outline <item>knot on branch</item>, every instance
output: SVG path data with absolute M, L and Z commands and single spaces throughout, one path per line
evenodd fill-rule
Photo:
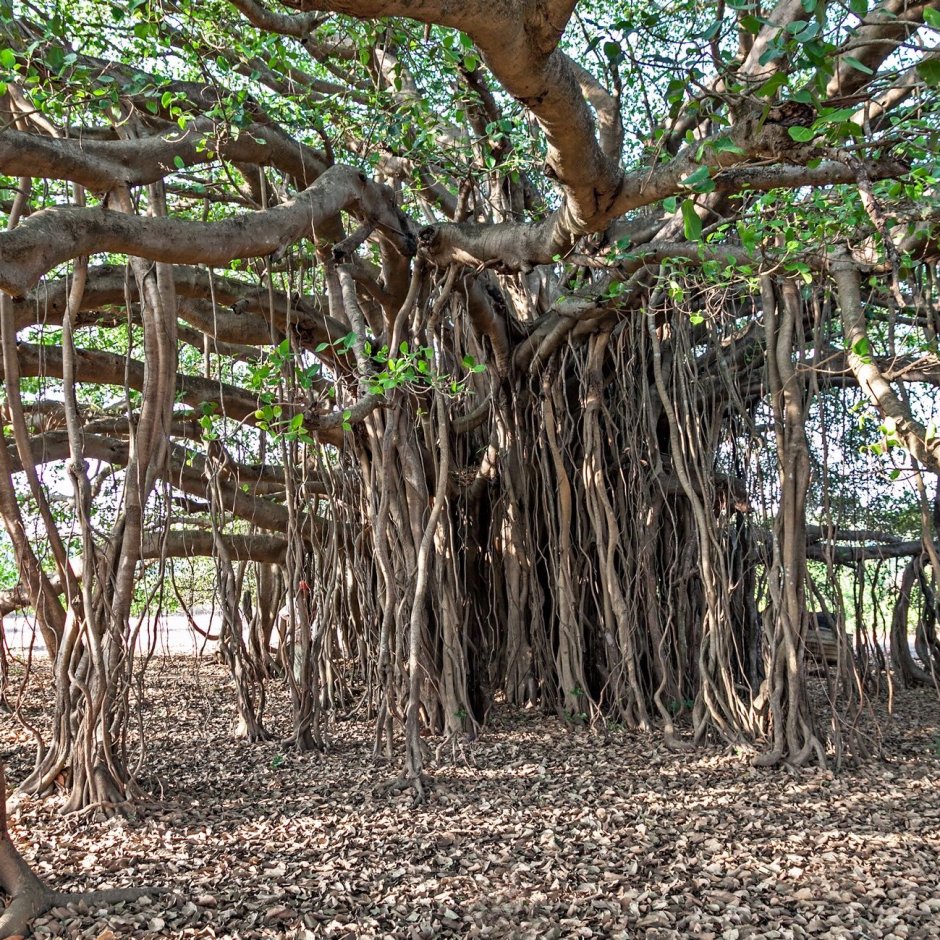
M 416 240 L 417 248 L 426 252 L 431 252 L 439 241 L 439 231 L 437 226 L 430 225 L 422 228 L 418 231 Z
M 816 109 L 811 105 L 805 102 L 787 101 L 770 109 L 766 120 L 768 124 L 776 124 L 786 128 L 797 126 L 808 127 L 812 125 L 816 117 Z
M 525 96 L 521 97 L 517 96 L 513 96 L 514 99 L 524 107 L 529 110 L 537 110 L 544 100 L 548 92 L 545 91 L 533 96 Z
M 788 133 L 788 127 L 801 125 L 787 125 L 768 122 L 765 126 L 759 139 L 759 146 L 754 149 L 756 153 L 775 160 L 781 160 L 789 163 L 803 164 L 818 154 L 812 142 L 801 144 L 795 142 Z
M 361 225 L 352 233 L 344 239 L 333 246 L 331 252 L 334 262 L 339 264 L 349 260 L 361 244 L 371 235 L 375 228 L 375 223 L 370 221 Z
M 402 224 L 402 252 L 405 257 L 413 257 L 417 254 L 418 244 L 416 239 L 411 230 L 409 220 L 401 210 L 398 210 L 400 220 Z
M 324 425 L 323 420 L 326 415 L 312 408 L 307 408 L 302 412 L 303 418 L 303 426 L 305 430 L 312 433 L 322 429 Z

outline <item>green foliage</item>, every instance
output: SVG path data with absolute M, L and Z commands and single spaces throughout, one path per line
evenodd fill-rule
M 691 241 L 700 240 L 702 232 L 702 222 L 695 209 L 695 205 L 693 201 L 687 199 L 682 202 L 681 208 L 683 220 L 684 234 L 686 238 Z
M 218 434 L 215 429 L 216 421 L 214 416 L 218 410 L 217 404 L 213 402 L 203 402 L 200 408 L 200 415 L 199 424 L 202 430 L 202 436 L 205 441 L 218 440 Z

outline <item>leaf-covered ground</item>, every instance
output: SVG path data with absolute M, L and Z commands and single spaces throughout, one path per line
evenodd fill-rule
M 333 725 L 327 754 L 285 754 L 277 744 L 249 745 L 232 740 L 233 711 L 230 684 L 218 664 L 180 657 L 152 663 L 146 685 L 147 766 L 158 801 L 137 819 L 104 821 L 56 815 L 53 803 L 23 802 L 12 815 L 13 835 L 34 867 L 60 889 L 129 884 L 160 884 L 170 893 L 105 910 L 58 909 L 35 923 L 35 936 L 236 938 L 385 937 L 940 937 L 940 709 L 935 695 L 905 692 L 884 732 L 884 746 L 892 758 L 841 771 L 757 771 L 739 748 L 711 748 L 677 756 L 642 734 L 576 732 L 536 713 L 497 714 L 466 760 L 436 768 L 428 804 L 413 810 L 409 793 L 388 797 L 380 787 L 394 776 L 394 767 L 376 767 L 370 758 L 371 727 L 354 719 Z M 22 778 L 32 756 L 29 736 L 9 715 L 3 715 L 0 736 L 12 782 Z M 30 684 L 25 713 L 35 719 L 48 695 L 48 672 L 41 666 Z M 276 696 L 271 710 L 280 716 L 284 706 Z

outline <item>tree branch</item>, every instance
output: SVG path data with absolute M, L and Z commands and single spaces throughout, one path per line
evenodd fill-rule
M 102 209 L 68 208 L 45 209 L 29 217 L 15 230 L 0 233 L 0 289 L 15 296 L 22 296 L 49 270 L 71 258 L 105 251 L 125 253 L 161 262 L 191 264 L 224 265 L 235 258 L 264 257 L 303 238 L 315 239 L 317 227 L 346 209 L 371 220 L 405 255 L 414 253 L 408 221 L 396 206 L 393 192 L 386 187 L 370 182 L 354 168 L 338 165 L 331 168 L 292 201 L 261 212 L 243 214 L 217 222 L 206 223 L 157 217 L 143 218 Z

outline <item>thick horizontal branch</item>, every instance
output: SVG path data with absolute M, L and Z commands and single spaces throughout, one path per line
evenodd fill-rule
M 767 191 L 775 189 L 795 189 L 811 186 L 816 187 L 842 184 L 857 185 L 857 174 L 844 163 L 833 160 L 824 160 L 814 167 L 780 164 L 750 167 L 744 166 L 723 170 L 714 176 L 717 191 L 727 194 L 748 191 Z M 909 168 L 899 161 L 887 157 L 869 162 L 867 167 L 870 178 L 874 181 L 897 178 L 906 174 Z
M 825 527 L 809 524 L 806 527 L 807 539 L 809 544 L 820 541 L 845 542 L 870 542 L 899 545 L 903 542 L 899 537 L 890 533 L 876 530 L 841 530 L 837 526 Z
M 864 560 L 882 560 L 918 556 L 924 552 L 924 544 L 922 540 L 866 545 L 834 545 L 828 542 L 815 542 L 807 546 L 807 558 L 818 561 L 831 561 L 836 564 L 845 565 L 853 565 Z
M 230 477 L 219 482 L 222 499 L 222 508 L 233 515 L 269 531 L 282 532 L 287 531 L 289 516 L 286 506 L 244 492 L 241 481 L 235 482 Z M 184 494 L 205 498 L 207 490 L 207 459 L 203 454 L 171 444 L 169 464 L 160 475 Z M 98 460 L 114 466 L 125 467 L 129 459 L 129 445 L 127 441 L 87 433 L 83 438 L 85 459 Z M 34 463 L 40 464 L 69 459 L 70 453 L 67 432 L 55 431 L 36 436 L 30 442 Z M 15 472 L 21 467 L 17 453 L 11 449 L 10 462 Z
M 275 32 L 301 39 L 305 38 L 324 21 L 325 17 L 319 14 L 310 13 L 304 14 L 283 14 L 271 12 L 253 0 L 230 0 L 231 4 L 241 12 L 249 22 L 258 28 L 266 31 Z
M 215 556 L 217 546 L 212 532 L 196 530 L 144 533 L 142 559 L 153 559 L 165 557 L 176 557 Z M 249 561 L 271 564 L 283 564 L 286 556 L 287 540 L 282 536 L 257 534 L 228 534 L 220 536 L 233 561 Z
M 221 342 L 242 345 L 268 345 L 281 340 L 290 330 L 300 338 L 303 345 L 312 349 L 323 342 L 331 343 L 348 333 L 348 325 L 329 317 L 324 302 L 317 296 L 292 296 L 263 285 L 255 285 L 191 266 L 175 265 L 171 270 L 176 296 L 183 301 L 202 301 L 206 303 L 180 303 L 180 316 L 197 329 Z M 28 296 L 15 299 L 12 304 L 17 331 L 36 324 L 56 325 L 62 322 L 72 279 L 59 278 L 40 283 Z M 124 266 L 106 265 L 90 267 L 81 305 L 82 311 L 112 308 L 125 309 L 128 297 L 136 298 L 136 285 Z
M 872 357 L 872 363 L 886 381 L 920 382 L 940 386 L 940 360 L 934 354 L 926 354 L 886 357 Z M 817 374 L 821 385 L 830 386 L 858 385 L 858 379 L 851 367 L 846 350 L 832 350 L 819 361 L 810 360 L 797 368 L 797 372 L 813 372 Z
M 707 149 L 701 161 L 688 149 L 668 163 L 654 168 L 644 168 L 625 175 L 615 200 L 603 211 L 596 214 L 587 230 L 602 231 L 612 220 L 631 211 L 683 192 L 682 182 L 703 165 L 712 167 L 717 188 L 725 194 L 752 189 L 761 191 L 856 182 L 848 168 L 833 161 L 826 161 L 814 169 L 786 164 L 756 167 L 739 165 L 743 157 L 722 152 L 709 158 Z M 454 263 L 471 265 L 490 264 L 506 270 L 528 270 L 538 264 L 550 264 L 556 257 L 568 255 L 573 242 L 559 210 L 542 222 L 534 224 L 509 222 L 492 225 L 473 223 L 444 223 L 424 228 L 418 234 L 419 244 L 426 255 L 439 266 Z M 760 131 L 746 123 L 732 130 L 754 157 L 784 147 L 791 159 L 809 158 L 813 151 L 804 147 L 802 153 L 789 139 L 783 140 L 784 128 L 774 124 Z M 907 167 L 895 160 L 880 160 L 872 163 L 869 170 L 872 179 L 892 179 L 907 174 Z M 731 130 L 722 135 L 731 138 Z
M 177 400 L 199 410 L 205 403 L 216 403 L 218 408 L 214 415 L 254 426 L 257 412 L 264 404 L 257 395 L 236 386 L 216 380 L 178 373 L 176 377 Z M 110 353 L 77 349 L 75 356 L 75 380 L 81 382 L 131 388 L 142 392 L 144 381 L 144 363 Z M 62 351 L 60 347 L 18 343 L 17 350 L 21 376 L 39 376 L 62 378 L 63 370 Z M 343 438 L 342 431 L 328 422 L 317 429 L 317 436 L 322 443 L 340 446 Z M 306 409 L 306 400 L 278 402 L 284 421 Z M 0 380 L 4 370 L 0 365 Z
M 166 133 L 125 140 L 54 138 L 7 129 L 0 132 L 0 172 L 8 175 L 67 180 L 78 183 L 95 192 L 107 192 L 119 184 L 140 185 L 155 182 L 185 167 L 216 162 L 220 159 L 246 164 L 271 165 L 298 180 L 302 186 L 310 186 L 327 168 L 327 164 L 316 151 L 292 139 L 278 128 L 268 124 L 255 124 L 242 129 L 237 137 L 207 118 L 192 120 L 184 132 L 177 128 Z
M 215 542 L 212 533 L 196 530 L 163 532 L 145 532 L 142 539 L 140 557 L 144 561 L 175 557 L 189 558 L 199 556 L 211 557 L 215 555 Z M 286 539 L 280 536 L 260 534 L 232 534 L 220 536 L 234 561 L 251 561 L 270 564 L 283 564 L 286 556 Z M 13 588 L 0 592 L 0 617 L 31 606 L 32 601 L 25 585 L 19 584 Z M 82 574 L 82 558 L 73 558 L 72 562 L 75 573 L 80 581 Z M 62 588 L 57 576 L 52 576 L 51 581 L 53 590 L 61 594 Z
M 43 210 L 29 217 L 12 231 L 0 232 L 0 289 L 15 296 L 24 296 L 49 269 L 78 256 L 107 252 L 122 253 L 174 264 L 203 264 L 220 267 L 237 258 L 264 257 L 303 238 L 316 239 L 316 228 L 345 210 L 367 217 L 405 254 L 414 253 L 408 221 L 396 204 L 392 190 L 371 182 L 350 166 L 334 166 L 292 201 L 257 213 L 247 213 L 225 220 L 207 223 L 158 217 L 144 218 L 100 208 L 59 208 Z
M 205 402 L 216 402 L 219 406 L 218 415 L 253 425 L 255 412 L 260 406 L 259 399 L 251 393 L 232 385 L 196 376 L 176 374 L 177 399 L 198 409 Z M 75 356 L 75 377 L 77 381 L 122 387 L 126 386 L 142 392 L 144 384 L 144 363 L 111 353 L 78 349 Z M 21 376 L 39 376 L 63 378 L 63 356 L 61 347 L 19 343 L 17 349 Z

